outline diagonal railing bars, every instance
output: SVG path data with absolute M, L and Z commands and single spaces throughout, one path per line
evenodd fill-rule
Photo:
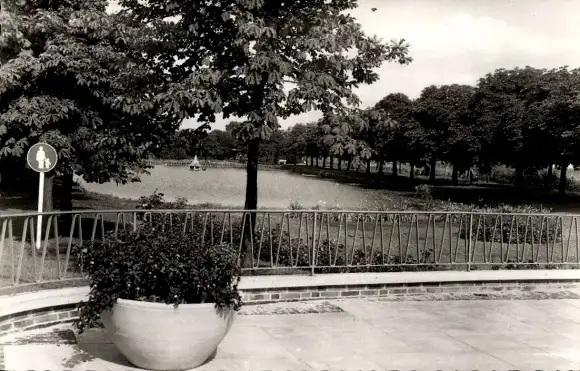
M 391 272 L 415 270 L 528 269 L 580 267 L 580 236 L 578 232 L 579 215 L 547 214 L 503 214 L 456 212 L 285 210 L 257 210 L 254 226 L 249 211 L 241 210 L 96 210 L 44 213 L 41 249 L 34 248 L 37 213 L 11 214 L 0 214 L 0 287 L 51 281 L 60 281 L 84 277 L 71 248 L 102 240 L 107 234 L 128 228 L 135 230 L 143 223 L 158 223 L 163 229 L 180 219 L 185 230 L 199 229 L 204 244 L 227 243 L 241 250 L 243 245 L 242 230 L 250 223 L 249 253 L 251 262 L 242 269 L 255 273 L 312 274 L 350 272 Z

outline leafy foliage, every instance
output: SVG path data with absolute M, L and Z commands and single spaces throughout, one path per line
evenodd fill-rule
M 414 163 L 420 155 L 422 149 L 410 140 L 409 134 L 416 125 L 413 114 L 414 104 L 405 94 L 390 94 L 383 98 L 374 106 L 373 110 L 377 112 L 377 121 L 372 127 L 372 132 L 375 138 L 375 144 L 374 148 L 377 152 L 379 161 L 388 160 L 396 161 L 403 160 L 407 160 Z
M 556 243 L 562 241 L 563 232 L 561 226 L 557 224 L 554 218 L 549 218 L 550 210 L 530 206 L 518 207 L 514 207 L 507 205 L 502 205 L 497 209 L 492 211 L 498 215 L 481 216 L 474 220 L 472 235 L 473 240 L 512 243 L 527 243 L 531 244 L 546 243 Z M 531 214 L 534 216 L 500 216 L 501 213 L 512 214 L 516 213 L 525 214 Z M 463 229 L 460 234 L 461 238 L 465 238 L 470 234 Z
M 267 2 L 260 0 L 232 0 L 204 3 L 177 3 L 158 0 L 121 0 L 120 4 L 128 9 L 125 14 L 137 22 L 150 22 L 161 40 L 165 40 L 164 46 L 149 54 L 149 60 L 170 72 L 180 94 L 192 103 L 199 99 L 188 94 L 189 83 L 198 86 L 201 81 L 211 82 L 200 89 L 215 97 L 203 101 L 214 110 L 201 113 L 201 119 L 212 120 L 219 111 L 225 117 L 236 116 L 244 119 L 239 133 L 248 144 L 248 179 L 246 205 L 249 210 L 257 208 L 257 164 L 259 142 L 267 139 L 279 127 L 278 119 L 316 109 L 326 113 L 343 112 L 345 104 L 356 105 L 360 101 L 352 90 L 360 84 L 368 84 L 377 80 L 379 75 L 373 70 L 386 61 L 394 61 L 405 64 L 409 62 L 408 46 L 404 40 L 385 43 L 375 37 L 368 37 L 353 17 L 345 12 L 358 6 L 355 0 L 309 0 L 289 2 Z M 176 17 L 176 21 L 165 21 L 169 17 Z M 175 58 L 181 61 L 175 65 Z
M 480 79 L 472 107 L 473 114 L 477 121 L 478 133 L 482 144 L 481 161 L 488 164 L 501 163 L 516 168 L 521 174 L 525 168 L 549 164 L 538 157 L 538 148 L 541 148 L 539 133 L 531 123 L 535 122 L 537 115 L 533 103 L 541 99 L 542 92 L 540 88 L 542 70 L 527 67 L 523 69 L 506 70 L 500 69 Z
M 107 2 L 101 0 L 79 1 L 43 1 L 25 2 L 12 0 L 7 2 L 7 11 L 1 22 L 0 50 L 3 60 L 0 69 L 0 157 L 20 157 L 26 154 L 28 147 L 38 141 L 47 141 L 57 149 L 59 156 L 58 174 L 75 172 L 91 182 L 105 182 L 111 180 L 122 183 L 136 180 L 139 172 L 148 167 L 144 160 L 150 155 L 153 145 L 175 130 L 180 124 L 180 117 L 167 111 L 168 106 L 175 104 L 175 97 L 167 93 L 169 88 L 160 71 L 142 63 L 142 51 L 152 41 L 150 32 L 128 25 L 120 15 L 111 15 L 104 12 Z
M 90 281 L 90 292 L 89 299 L 79 304 L 79 318 L 74 325 L 81 331 L 96 325 L 102 312 L 112 307 L 118 298 L 133 300 L 171 304 L 175 306 L 182 304 L 215 303 L 216 307 L 231 307 L 237 311 L 243 304 L 237 288 L 241 273 L 237 260 L 237 252 L 227 244 L 205 244 L 199 231 L 184 231 L 183 224 L 175 223 L 171 226 L 165 225 L 142 225 L 135 231 L 126 229 L 110 235 L 102 242 L 96 242 L 83 249 L 77 248 L 77 253 L 84 271 L 88 273 Z
M 415 105 L 415 116 L 420 124 L 420 131 L 421 139 L 434 166 L 436 160 L 448 160 L 454 165 L 455 171 L 468 169 L 472 164 L 473 158 L 477 150 L 478 143 L 472 132 L 473 127 L 468 110 L 475 89 L 468 85 L 454 85 L 445 85 L 440 87 L 430 86 L 423 90 Z M 433 168 L 431 172 L 433 178 L 434 173 Z

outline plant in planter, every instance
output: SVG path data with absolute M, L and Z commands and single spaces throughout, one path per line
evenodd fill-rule
M 89 273 L 90 291 L 88 300 L 79 304 L 79 318 L 74 324 L 80 332 L 87 328 L 98 326 L 101 322 L 121 353 L 132 363 L 138 367 L 153 370 L 184 370 L 200 366 L 214 352 L 229 330 L 242 303 L 238 288 L 241 270 L 237 262 L 237 252 L 227 244 L 205 244 L 199 231 L 185 231 L 181 222 L 172 225 L 156 226 L 141 225 L 135 230 L 123 230 L 108 236 L 102 241 L 77 250 L 84 272 Z

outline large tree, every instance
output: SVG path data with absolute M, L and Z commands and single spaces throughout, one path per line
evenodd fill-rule
M 424 89 L 417 100 L 415 108 L 415 116 L 422 128 L 424 142 L 428 150 L 430 165 L 430 177 L 431 181 L 435 180 L 436 161 L 445 160 L 453 164 L 453 183 L 457 184 L 459 170 L 465 170 L 470 167 L 472 160 L 477 149 L 477 142 L 474 135 L 472 121 L 469 112 L 469 106 L 474 93 L 474 87 L 454 84 L 441 86 L 430 86 Z
M 500 69 L 487 75 L 479 80 L 473 103 L 471 108 L 476 121 L 477 135 L 481 143 L 480 160 L 485 167 L 501 164 L 514 168 L 516 173 L 515 184 L 516 188 L 521 189 L 524 184 L 524 173 L 526 169 L 548 166 L 551 160 L 544 156 L 540 150 L 544 143 L 539 125 L 534 125 L 538 118 L 537 104 L 545 99 L 547 92 L 542 86 L 544 70 L 527 67 L 510 70 Z
M 285 132 L 277 129 L 273 132 L 261 147 L 259 156 L 261 161 L 267 163 L 277 164 L 280 159 L 284 157 L 282 150 L 283 146 L 285 142 Z
M 63 193 L 61 199 L 61 209 L 71 209 L 72 173 L 77 173 L 90 182 L 104 182 L 112 180 L 122 183 L 137 179 L 139 170 L 147 167 L 146 161 L 155 143 L 174 132 L 180 123 L 180 115 L 169 113 L 168 108 L 175 104 L 172 94 L 165 94 L 170 89 L 159 68 L 141 63 L 144 46 L 157 43 L 147 33 L 127 25 L 120 16 L 106 14 L 106 0 L 39 0 L 27 1 L 5 0 L 1 23 L 0 52 L 0 158 L 24 158 L 29 147 L 39 141 L 45 141 L 57 148 L 59 159 L 56 175 L 63 177 Z M 47 210 L 52 206 L 52 180 L 55 174 L 49 174 L 46 184 Z
M 371 83 L 379 79 L 374 69 L 386 61 L 410 62 L 404 40 L 385 43 L 377 38 L 365 35 L 360 24 L 347 12 L 358 5 L 356 0 L 298 0 L 294 1 L 230 0 L 200 2 L 188 1 L 178 3 L 172 0 L 121 0 L 119 4 L 130 9 L 130 13 L 135 19 L 155 25 L 166 45 L 151 59 L 170 71 L 175 82 L 198 84 L 207 81 L 212 83 L 210 90 L 219 94 L 219 100 L 213 100 L 214 105 L 219 105 L 226 117 L 232 115 L 245 118 L 248 148 L 247 179 L 245 209 L 257 209 L 257 168 L 260 141 L 266 139 L 279 125 L 277 120 L 314 109 L 324 112 L 341 111 L 346 103 L 357 104 L 359 100 L 353 90 L 361 83 Z M 211 120 L 215 115 L 207 114 L 201 118 Z M 190 90 L 190 86 L 184 86 L 183 92 Z
M 413 101 L 404 94 L 400 93 L 393 93 L 386 96 L 382 99 L 374 106 L 373 111 L 377 111 L 377 122 L 374 126 L 375 148 L 380 166 L 381 173 L 383 161 L 392 161 L 392 170 L 395 177 L 398 175 L 397 161 L 410 161 L 409 151 L 411 150 L 409 141 L 405 134 L 410 124 L 413 120 Z
M 284 145 L 284 150 L 286 154 L 290 157 L 290 162 L 295 165 L 299 162 L 302 162 L 303 157 L 306 155 L 307 147 L 307 140 L 306 135 L 307 129 L 306 125 L 298 124 L 287 129 L 287 133 L 286 138 Z
M 368 117 L 373 113 L 369 110 L 355 109 L 348 109 L 342 114 L 335 114 L 331 113 L 327 114 L 323 121 L 322 129 L 322 133 L 326 141 L 330 142 L 329 134 L 333 136 L 330 150 L 330 154 L 339 158 L 338 168 L 341 169 L 341 163 L 343 159 L 347 159 L 347 171 L 353 168 L 358 169 L 362 162 L 370 160 L 374 152 L 368 143 L 370 127 L 372 123 Z
M 157 145 L 157 149 L 154 151 L 154 155 L 163 159 L 175 159 L 179 160 L 189 158 L 199 154 L 203 149 L 207 142 L 203 141 L 208 137 L 207 129 L 207 125 L 202 125 L 194 129 L 190 128 L 183 129 L 176 131 L 171 135 L 166 137 L 165 140 Z
M 232 159 L 235 155 L 235 151 L 236 147 L 234 139 L 229 131 L 213 130 L 202 141 L 200 145 L 200 153 L 205 157 L 220 160 Z
M 567 187 L 567 169 L 569 164 L 580 165 L 580 102 L 578 98 L 580 83 L 580 69 L 569 70 L 566 66 L 548 71 L 542 77 L 540 98 L 533 103 L 529 110 L 536 112 L 535 119 L 531 124 L 539 143 L 537 149 L 540 153 L 535 158 L 542 156 L 548 161 L 542 161 L 543 166 L 549 161 L 549 165 L 556 164 L 560 165 L 560 176 L 558 191 L 560 195 L 564 195 Z

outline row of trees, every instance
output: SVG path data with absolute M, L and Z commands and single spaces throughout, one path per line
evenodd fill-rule
M 235 130 L 240 128 L 243 124 L 241 122 L 233 121 L 226 126 L 225 130 L 216 129 L 208 132 L 199 128 L 195 129 L 182 129 L 176 132 L 171 136 L 154 151 L 155 157 L 161 159 L 175 159 L 180 160 L 193 158 L 196 155 L 203 159 L 222 160 L 245 160 L 246 150 L 245 152 L 246 143 L 236 137 Z M 286 159 L 285 151 L 289 148 L 287 143 L 288 139 L 287 131 L 276 129 L 270 136 L 261 143 L 259 151 L 259 161 L 262 163 L 277 163 L 279 159 Z
M 501 69 L 482 77 L 476 86 L 458 85 L 428 86 L 414 100 L 401 93 L 390 94 L 368 109 L 351 109 L 340 115 L 329 111 L 317 122 L 296 125 L 286 130 L 275 130 L 260 151 L 262 159 L 275 162 L 282 157 L 295 163 L 307 157 L 312 165 L 322 159 L 322 167 L 326 167 L 327 158 L 331 168 L 338 160 L 338 168 L 350 169 L 365 166 L 370 173 L 371 161 L 378 162 L 380 174 L 386 161 L 393 162 L 393 175 L 397 176 L 398 162 L 408 163 L 411 168 L 410 176 L 414 178 L 414 167 L 427 165 L 431 180 L 435 179 L 435 169 L 438 161 L 452 164 L 452 181 L 457 185 L 459 175 L 475 166 L 487 174 L 494 165 L 505 165 L 515 170 L 515 187 L 524 187 L 524 175 L 547 168 L 551 177 L 554 163 L 560 168 L 559 192 L 563 194 L 566 188 L 566 173 L 569 164 L 580 165 L 580 70 L 563 67 L 550 70 L 527 67 L 509 70 Z M 198 153 L 215 158 L 228 158 L 238 153 L 243 143 L 236 139 L 236 130 L 241 124 L 233 121 L 225 131 L 215 130 L 199 142 Z
M 509 70 L 500 69 L 481 78 L 476 86 L 458 85 L 428 86 L 415 101 L 401 93 L 389 94 L 372 107 L 364 110 L 355 110 L 346 117 L 328 116 L 314 123 L 292 127 L 288 131 L 290 150 L 298 157 L 337 157 L 348 162 L 347 168 L 351 167 L 351 161 L 365 163 L 370 173 L 370 161 L 375 160 L 381 165 L 386 161 L 393 161 L 393 175 L 397 175 L 397 162 L 405 162 L 411 165 L 410 177 L 414 176 L 413 167 L 428 165 L 431 180 L 435 180 L 435 168 L 438 161 L 453 165 L 452 178 L 457 185 L 459 174 L 477 165 L 481 172 L 489 173 L 493 166 L 504 165 L 515 170 L 515 187 L 519 189 L 524 186 L 524 175 L 547 168 L 551 177 L 554 165 L 560 167 L 559 194 L 565 194 L 568 164 L 580 165 L 580 70 L 564 67 L 550 70 L 527 67 Z

